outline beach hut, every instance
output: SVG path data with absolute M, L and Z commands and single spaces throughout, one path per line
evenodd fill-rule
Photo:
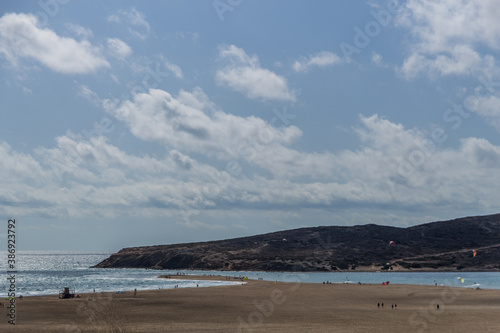
M 64 287 L 59 293 L 59 297 L 60 299 L 73 298 L 75 297 L 75 291 L 70 289 L 69 287 Z

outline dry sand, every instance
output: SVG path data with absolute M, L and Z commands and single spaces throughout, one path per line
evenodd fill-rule
M 132 291 L 123 293 L 85 294 L 79 299 L 60 299 L 56 296 L 27 297 L 17 300 L 17 321 L 15 326 L 7 324 L 6 308 L 0 308 L 0 332 L 313 332 L 500 332 L 500 290 L 477 290 L 428 286 L 392 285 L 385 286 L 379 285 L 287 283 L 249 280 L 245 285 L 139 291 L 135 299 Z M 171 277 L 176 278 L 217 279 L 226 280 L 225 277 Z M 377 303 L 384 303 L 384 307 L 377 308 Z M 392 304 L 397 304 L 397 308 L 391 308 Z

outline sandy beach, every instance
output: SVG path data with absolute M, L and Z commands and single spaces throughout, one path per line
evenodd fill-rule
M 500 290 L 478 290 L 433 286 L 332 284 L 289 283 L 247 280 L 247 284 L 230 286 L 139 291 L 134 299 L 134 292 L 85 294 L 80 298 L 62 300 L 55 296 L 25 297 L 16 301 L 16 326 L 8 324 L 8 308 L 0 307 L 1 317 L 0 332 L 386 332 L 500 332 Z M 171 276 L 177 279 L 199 279 L 226 280 L 226 277 L 188 276 Z M 6 306 L 7 300 L 1 300 Z

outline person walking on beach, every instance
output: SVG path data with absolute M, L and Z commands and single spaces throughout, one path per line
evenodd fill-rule
M 137 289 L 134 289 L 134 299 L 136 297 L 137 293 Z
M 380 303 L 377 303 L 378 308 L 380 308 Z

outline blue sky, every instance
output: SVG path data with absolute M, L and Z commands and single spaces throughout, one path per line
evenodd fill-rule
M 497 213 L 500 179 L 500 74 L 498 62 L 500 43 L 499 8 L 493 0 L 363 1 L 170 1 L 166 2 L 44 0 L 26 2 L 1 2 L 0 11 L 0 217 L 18 219 L 20 249 L 116 251 L 122 247 L 220 239 L 309 226 L 375 224 L 405 226 L 465 216 Z

